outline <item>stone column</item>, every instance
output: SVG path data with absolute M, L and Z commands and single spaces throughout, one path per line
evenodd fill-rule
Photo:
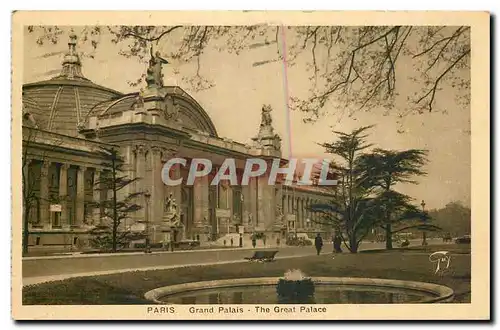
M 162 221 L 163 213 L 164 190 L 163 188 L 164 182 L 163 184 L 161 176 L 162 166 L 162 149 L 154 145 L 151 149 L 150 161 L 151 171 L 151 178 L 150 182 L 151 188 L 150 193 L 151 195 L 149 205 L 150 203 L 149 221 L 152 223 L 158 223 Z
M 302 230 L 304 227 L 302 223 L 302 211 L 300 203 L 301 202 L 300 197 L 297 197 L 295 201 L 295 207 L 296 213 L 295 211 L 297 222 L 297 229 L 301 228 Z
M 85 208 L 84 210 L 85 194 L 85 173 L 86 167 L 80 165 L 77 172 L 77 180 L 76 209 L 76 213 L 75 226 L 79 227 L 83 224 L 85 213 L 84 215 Z
M 244 227 L 245 234 L 248 230 L 248 216 L 251 211 L 251 201 L 252 199 L 250 185 L 243 185 L 242 187 L 243 203 L 242 207 L 243 207 L 242 217 L 244 218 L 242 220 L 242 224 Z
M 283 205 L 283 190 L 282 186 L 277 186 L 279 185 L 275 186 L 276 190 L 275 197 L 276 202 L 275 213 L 276 216 L 275 219 L 278 220 L 278 216 L 280 216 L 280 217 L 284 214 Z M 279 214 L 278 212 L 279 209 Z
M 271 224 L 275 221 L 275 193 L 273 185 L 268 185 L 268 176 L 269 175 L 265 174 L 257 178 L 258 182 L 258 205 L 257 203 L 258 211 L 258 226 L 259 230 L 265 230 L 270 229 Z
M 94 203 L 100 203 L 101 201 L 101 195 L 102 191 L 100 190 L 101 186 L 100 184 L 95 185 L 100 181 L 101 177 L 101 170 L 99 169 L 95 169 L 94 173 L 94 177 L 93 198 Z M 101 218 L 101 207 L 99 206 L 93 208 L 93 224 L 100 224 Z
M 135 178 L 135 165 L 134 163 L 135 159 L 134 155 L 133 148 L 130 144 L 122 148 L 124 162 L 125 162 L 126 166 L 124 166 L 123 174 L 128 176 L 129 180 Z M 122 189 L 123 193 L 123 196 L 127 196 L 135 191 L 134 187 L 134 183 L 133 183 L 129 185 L 128 185 Z
M 68 218 L 67 206 L 68 194 L 67 187 L 68 181 L 67 172 L 69 168 L 69 164 L 60 164 L 59 183 L 59 193 L 61 208 L 61 219 L 60 219 L 62 227 L 69 227 Z
M 32 190 L 32 185 L 31 185 L 29 180 L 30 180 L 29 174 L 30 164 L 32 163 L 32 159 L 26 158 L 28 159 L 23 159 L 22 176 L 23 174 L 22 183 L 22 189 L 23 217 L 22 226 L 23 230 L 25 225 L 24 220 L 25 214 L 26 212 L 30 212 L 30 217 L 28 225 L 29 228 L 31 228 L 33 215 L 32 214 L 32 209 L 28 210 L 28 206 L 26 203 L 25 197 L 27 192 L 31 192 Z M 33 201 L 29 201 L 31 202 L 29 204 L 33 205 Z
M 209 213 L 208 215 L 209 203 L 208 199 L 209 187 L 209 183 L 208 176 L 203 176 L 195 180 L 193 189 L 194 197 L 194 223 L 195 231 L 200 234 L 205 232 L 208 225 Z
M 224 229 L 227 234 L 231 233 L 232 231 L 231 227 L 233 226 L 233 217 L 234 213 L 233 206 L 233 193 L 232 186 L 228 183 L 227 183 L 225 191 L 226 195 L 225 197 L 226 199 L 226 203 L 227 207 L 230 211 L 230 217 L 225 219 L 225 229 Z
M 51 228 L 51 222 L 49 208 L 49 181 L 48 174 L 50 165 L 50 161 L 45 161 L 41 164 L 40 183 L 40 223 L 44 228 L 49 229 Z
M 310 199 L 306 198 L 303 200 L 304 216 L 304 222 L 307 223 L 307 219 L 309 219 L 311 220 L 309 213 L 309 210 L 307 209 L 309 205 L 309 200 Z
M 164 194 L 164 198 L 162 201 L 162 205 L 164 206 L 165 199 L 168 198 L 171 192 L 176 201 L 178 207 L 180 207 L 181 199 L 181 185 L 175 186 L 171 186 L 165 185 L 162 181 L 162 185 Z M 177 157 L 177 150 L 167 148 L 162 150 L 161 162 L 162 170 L 164 165 L 169 159 Z M 171 169 L 171 178 L 176 179 L 180 178 L 180 164 L 175 164 Z M 161 171 L 160 174 L 161 176 Z
M 289 199 L 288 190 L 284 190 L 283 195 L 284 193 L 284 213 L 285 215 L 289 213 Z
M 314 212 L 312 215 L 314 219 L 315 220 L 319 219 L 318 218 L 318 216 L 317 212 Z M 319 201 L 315 200 L 314 199 L 313 204 L 318 204 L 318 202 Z
M 249 203 L 250 206 L 249 211 L 249 218 L 247 218 L 248 223 L 249 227 L 249 231 L 253 229 L 255 229 L 256 225 L 258 209 L 258 195 L 261 195 L 258 191 L 257 178 L 251 178 L 249 182 L 249 190 L 250 194 Z
M 135 183 L 136 185 L 136 192 L 144 192 L 145 188 L 145 174 L 146 176 L 145 157 L 146 149 L 144 145 L 141 144 L 136 146 L 135 152 L 136 156 L 136 177 L 139 178 Z M 136 215 L 140 221 L 144 221 L 145 214 L 144 203 L 144 199 L 142 196 L 137 199 L 136 203 L 144 207 L 136 212 L 135 211 L 135 215 Z

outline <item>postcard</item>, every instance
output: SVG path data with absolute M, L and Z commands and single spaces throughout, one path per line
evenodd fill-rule
M 12 13 L 12 317 L 17 320 L 109 319 L 126 320 L 484 320 L 490 319 L 490 131 L 489 12 L 301 12 L 297 11 L 187 12 L 20 11 Z

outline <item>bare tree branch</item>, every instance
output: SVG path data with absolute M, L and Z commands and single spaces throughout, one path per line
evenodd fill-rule
M 172 32 L 177 29 L 184 27 L 182 26 L 175 26 L 168 29 L 157 36 L 156 37 L 148 38 L 142 36 L 134 33 L 128 33 L 123 35 L 124 38 L 126 38 L 130 36 L 146 41 L 152 42 L 153 41 L 157 41 L 157 42 L 164 36 Z
M 468 49 L 468 50 L 462 53 L 451 65 L 446 68 L 443 72 L 435 81 L 431 89 L 416 101 L 417 104 L 421 102 L 423 100 L 430 95 L 430 100 L 428 103 L 429 112 L 431 112 L 433 108 L 433 104 L 435 99 L 435 95 L 437 90 L 437 88 L 440 82 L 457 64 L 458 63 L 466 56 L 470 54 L 470 49 Z

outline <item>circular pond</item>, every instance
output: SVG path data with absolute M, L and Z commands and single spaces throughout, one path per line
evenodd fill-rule
M 181 284 L 154 289 L 145 294 L 146 299 L 163 304 L 269 304 L 292 303 L 317 304 L 375 304 L 447 302 L 453 300 L 453 290 L 447 287 L 429 283 L 382 279 L 320 277 L 312 278 L 315 288 L 313 296 L 299 301 L 287 301 L 277 296 L 276 285 L 280 278 L 260 278 L 238 279 L 196 282 Z

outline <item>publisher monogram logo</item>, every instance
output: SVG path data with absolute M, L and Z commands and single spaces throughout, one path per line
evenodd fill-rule
M 429 257 L 429 261 L 436 264 L 435 274 L 439 273 L 440 271 L 443 272 L 450 267 L 451 261 L 451 256 L 450 256 L 448 251 L 439 251 L 432 253 Z

